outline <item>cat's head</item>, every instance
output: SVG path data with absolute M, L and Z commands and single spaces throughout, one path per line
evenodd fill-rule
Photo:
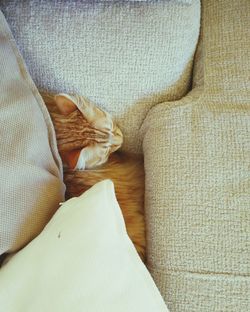
M 64 163 L 71 169 L 80 170 L 94 168 L 106 162 L 110 154 L 120 148 L 124 139 L 121 131 L 112 119 L 110 114 L 102 110 L 82 96 L 65 94 L 59 94 L 54 97 L 54 99 L 60 115 L 55 118 L 55 125 L 57 137 L 58 148 Z

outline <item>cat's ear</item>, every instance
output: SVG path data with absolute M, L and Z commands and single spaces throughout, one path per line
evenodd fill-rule
M 78 109 L 73 96 L 66 94 L 62 94 L 64 93 L 56 95 L 55 95 L 54 99 L 57 106 L 61 114 L 66 115 L 68 115 Z

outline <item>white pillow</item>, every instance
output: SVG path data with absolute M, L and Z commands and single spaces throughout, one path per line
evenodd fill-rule
M 79 197 L 71 199 L 64 203 L 56 213 L 40 235 L 14 256 L 0 270 L 0 303 L 1 311 L 10 312 L 28 311 L 37 312 L 62 311 L 111 312 L 137 312 L 168 311 L 158 290 L 144 265 L 137 254 L 135 249 L 127 234 L 121 212 L 115 196 L 113 183 L 108 179 L 95 185 L 88 191 Z

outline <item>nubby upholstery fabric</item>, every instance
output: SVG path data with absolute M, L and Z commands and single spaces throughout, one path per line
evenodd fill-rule
M 139 129 L 150 108 L 163 101 L 180 99 L 187 91 L 190 85 L 192 61 L 199 33 L 200 19 L 200 0 L 193 0 L 189 5 L 176 1 L 47 1 L 30 0 L 26 1 L 15 1 L 1 0 L 1 6 L 33 79 L 38 88 L 54 92 L 73 92 L 83 95 L 112 114 L 116 119 L 124 135 L 124 142 L 123 149 L 135 152 L 142 152 L 141 145 L 142 139 L 139 135 Z
M 7 252 L 13 252 L 18 250 L 40 233 L 58 207 L 59 202 L 64 199 L 64 185 L 62 181 L 62 165 L 57 149 L 54 131 L 49 115 L 37 90 L 26 69 L 4 17 L 0 10 L 0 138 L 0 255 Z
M 249 312 L 250 308 L 250 173 L 249 169 L 250 157 L 250 88 L 249 84 L 250 62 L 249 38 L 250 34 L 250 0 L 204 0 L 202 4 L 202 31 L 195 57 L 194 75 L 191 81 L 193 55 L 199 33 L 200 3 L 196 0 L 186 4 L 169 1 L 90 1 L 45 1 L 12 1 L 2 0 L 1 5 L 35 82 L 40 88 L 52 91 L 76 92 L 84 95 L 116 117 L 125 135 L 125 150 L 141 152 L 141 141 L 143 145 L 146 176 L 146 187 L 145 204 L 147 225 L 148 267 L 171 312 Z M 192 85 L 194 89 L 182 99 Z
M 149 112 L 142 128 L 144 139 L 143 143 L 146 175 L 146 205 L 148 266 L 170 310 L 177 312 L 233 312 L 237 311 L 248 312 L 250 308 L 250 141 L 250 87 L 249 83 L 250 63 L 249 39 L 250 35 L 250 4 L 249 0 L 231 1 L 211 1 L 203 1 L 202 45 L 196 55 L 198 63 L 195 67 L 194 90 L 180 101 L 166 102 L 156 106 Z

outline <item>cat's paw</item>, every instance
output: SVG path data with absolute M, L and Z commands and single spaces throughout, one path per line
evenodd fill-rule
M 62 160 L 64 165 L 66 165 L 66 167 L 72 170 L 84 170 L 85 168 L 86 163 L 85 158 L 84 149 L 80 150 L 74 150 L 67 152 L 65 152 L 61 153 Z
M 81 150 L 80 154 L 79 155 L 78 160 L 74 169 L 75 170 L 84 170 L 85 168 L 85 161 L 84 150 Z

